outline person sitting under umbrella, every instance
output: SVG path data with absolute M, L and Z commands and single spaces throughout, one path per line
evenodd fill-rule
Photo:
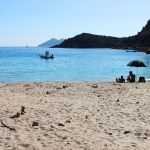
M 131 73 L 133 72 L 131 70 L 129 73 L 129 76 L 127 76 L 127 82 L 135 82 L 135 75 Z
M 121 78 L 116 78 L 116 82 L 119 83 L 125 83 L 125 78 L 124 80 L 122 75 Z

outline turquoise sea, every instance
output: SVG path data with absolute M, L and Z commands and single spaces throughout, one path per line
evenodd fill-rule
M 0 47 L 0 82 L 34 82 L 57 81 L 113 81 L 116 77 L 120 77 L 122 74 L 126 78 L 131 69 L 135 75 L 136 74 L 137 68 L 135 67 L 130 67 L 126 66 L 130 61 L 136 59 L 140 59 L 144 61 L 150 65 L 150 55 L 148 55 L 141 53 L 130 52 L 126 52 L 126 50 L 117 50 L 105 48 L 91 49 L 76 49 L 58 48 L 32 47 L 27 48 L 23 47 Z M 150 67 L 145 68 L 138 68 L 138 75 L 137 78 L 140 76 L 144 76 L 146 79 L 150 79 Z M 43 59 L 39 57 L 39 54 L 45 54 L 46 49 L 51 54 L 53 54 L 55 58 L 53 59 Z

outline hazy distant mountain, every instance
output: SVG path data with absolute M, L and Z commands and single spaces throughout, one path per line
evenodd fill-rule
M 54 48 L 110 48 L 115 46 L 120 43 L 120 42 L 124 40 L 124 38 L 120 38 L 108 36 L 92 35 L 94 34 L 85 33 L 81 33 L 83 34 L 77 35 L 75 37 L 67 39 L 68 40 L 64 40 L 61 44 L 51 47 Z
M 45 46 L 50 47 L 61 44 L 65 39 L 62 39 L 58 40 L 54 38 L 53 38 L 49 40 L 48 41 L 43 43 L 37 46 Z

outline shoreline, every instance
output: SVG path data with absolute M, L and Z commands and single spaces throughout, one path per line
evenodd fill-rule
M 33 149 L 38 150 L 47 149 L 45 150 L 54 149 L 132 149 L 150 149 L 150 129 L 149 118 L 150 106 L 149 94 L 150 80 L 144 83 L 115 83 L 115 81 L 96 81 L 62 82 L 28 82 L 6 83 L 0 83 L 0 90 L 1 102 L 0 117 L 3 123 L 15 130 L 10 130 L 1 123 L 0 130 L 0 150 L 11 149 Z M 26 112 L 17 118 L 10 118 L 18 112 L 20 113 L 23 105 Z M 33 125 L 34 122 L 38 123 Z
M 146 54 L 150 54 L 150 49 L 148 48 L 142 48 L 144 49 L 140 48 L 134 48 L 136 49 L 132 48 L 111 48 L 113 49 L 122 50 L 126 50 L 126 52 L 137 52 Z
M 35 83 L 80 83 L 84 82 L 82 83 L 86 82 L 90 82 L 88 83 L 93 82 L 98 83 L 99 82 L 106 83 L 104 82 L 109 83 L 113 83 L 111 82 L 116 83 L 115 79 L 113 80 L 109 80 L 105 81 L 107 80 L 101 81 L 103 80 L 99 81 L 101 80 L 97 81 L 42 81 L 36 82 L 38 81 L 32 82 L 33 81 L 29 82 L 0 82 L 0 84 L 10 84 L 8 83 L 13 84 L 13 83 L 15 84 L 19 83 L 17 84 L 21 84 L 30 83 L 28 84 L 32 83 L 30 84 Z M 138 80 L 137 78 L 135 83 L 138 83 L 139 78 Z M 145 81 L 149 81 L 150 79 L 145 79 Z M 125 83 L 127 83 L 126 81 Z

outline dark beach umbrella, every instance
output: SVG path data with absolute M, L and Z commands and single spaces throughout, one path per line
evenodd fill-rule
M 144 62 L 138 59 L 136 60 L 132 60 L 129 64 L 128 62 L 127 66 L 134 67 L 149 67 L 148 64 L 147 64 Z
M 138 74 L 138 67 L 149 67 L 148 64 L 138 59 L 137 60 L 133 60 L 129 63 L 126 65 L 132 67 L 137 67 L 137 72 Z M 135 75 L 137 76 L 137 74 Z

